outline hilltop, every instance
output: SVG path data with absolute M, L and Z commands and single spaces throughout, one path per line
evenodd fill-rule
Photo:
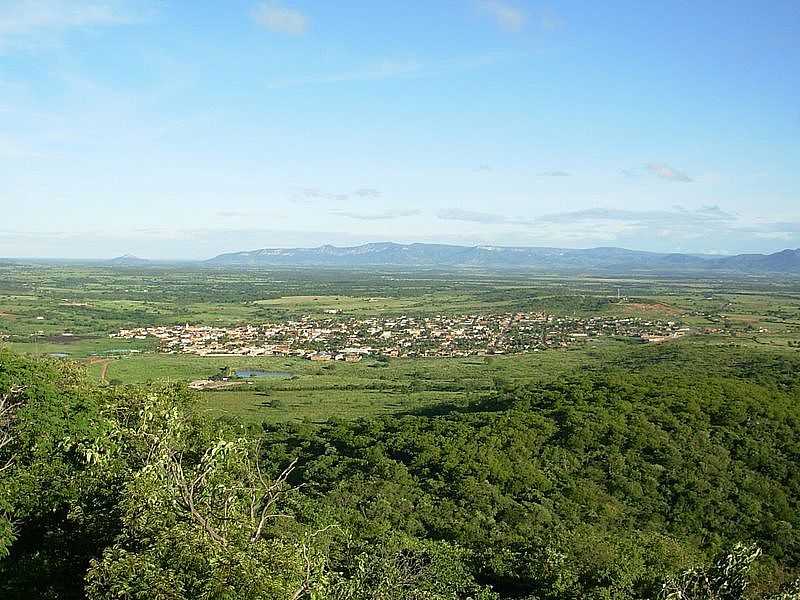
M 131 254 L 125 254 L 107 261 L 111 264 L 117 266 L 144 266 L 152 263 L 148 259 L 144 259 Z

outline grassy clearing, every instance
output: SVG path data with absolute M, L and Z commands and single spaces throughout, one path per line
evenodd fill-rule
M 625 344 L 609 342 L 600 347 L 536 353 L 526 355 L 448 359 L 399 359 L 386 362 L 367 360 L 357 363 L 332 362 L 321 363 L 298 359 L 263 357 L 203 357 L 150 354 L 116 359 L 108 365 L 107 379 L 119 383 L 136 383 L 158 380 L 186 382 L 209 377 L 224 367 L 292 372 L 293 379 L 264 379 L 235 390 L 200 392 L 200 409 L 218 415 L 227 415 L 251 421 L 277 421 L 309 419 L 318 422 L 334 417 L 347 419 L 390 412 L 400 412 L 434 404 L 463 402 L 487 392 L 498 382 L 518 383 L 550 379 L 582 365 L 589 365 L 625 349 Z M 99 381 L 101 365 L 87 365 L 88 372 Z
M 153 340 L 130 340 L 112 339 L 107 337 L 87 338 L 78 338 L 71 342 L 63 342 L 57 343 L 49 342 L 37 335 L 29 342 L 12 342 L 7 345 L 16 352 L 41 355 L 46 354 L 63 354 L 73 359 L 78 360 L 97 355 L 110 356 L 127 354 L 133 352 L 151 352 L 155 350 L 156 346 Z

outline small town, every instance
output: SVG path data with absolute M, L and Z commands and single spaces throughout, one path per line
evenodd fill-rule
M 110 336 L 123 339 L 158 339 L 161 352 L 193 354 L 203 356 L 294 356 L 321 361 L 334 360 L 356 362 L 367 356 L 402 357 L 459 357 L 534 352 L 552 348 L 564 348 L 602 337 L 627 338 L 648 343 L 658 343 L 683 336 L 692 331 L 677 321 L 648 320 L 639 318 L 561 317 L 540 313 L 517 312 L 500 314 L 444 315 L 423 318 L 404 315 L 390 318 L 344 319 L 315 319 L 307 317 L 282 323 L 220 327 L 191 324 L 124 329 Z

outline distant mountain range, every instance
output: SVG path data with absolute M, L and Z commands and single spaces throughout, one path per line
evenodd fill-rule
M 149 260 L 128 254 L 108 260 L 88 259 L 0 259 L 2 264 L 87 264 L 129 268 L 144 268 L 184 266 L 189 267 L 230 267 L 247 268 L 269 267 L 396 268 L 524 270 L 555 273 L 598 272 L 618 275 L 630 273 L 647 274 L 740 274 L 744 275 L 777 274 L 800 276 L 800 249 L 788 249 L 771 254 L 744 254 L 722 257 L 715 255 L 646 252 L 613 247 L 574 249 L 543 247 L 465 246 L 438 244 L 403 244 L 384 242 L 350 247 L 322 246 L 314 248 L 274 248 L 222 254 L 206 261 Z
M 448 268 L 493 268 L 526 269 L 541 271 L 590 271 L 595 270 L 621 272 L 637 271 L 664 272 L 704 271 L 715 272 L 800 274 L 800 249 L 789 249 L 772 254 L 745 254 L 723 257 L 704 255 L 644 252 L 611 247 L 584 249 L 571 249 L 540 247 L 467 246 L 436 244 L 402 244 L 387 242 L 348 247 L 322 246 L 316 248 L 266 249 L 222 254 L 203 263 L 210 266 L 235 266 L 239 267 L 288 266 L 366 267 L 370 266 Z

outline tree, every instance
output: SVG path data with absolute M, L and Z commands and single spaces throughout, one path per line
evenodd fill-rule
M 13 465 L 15 456 L 11 451 L 11 444 L 15 441 L 14 423 L 18 411 L 23 403 L 23 397 L 24 387 L 17 385 L 11 385 L 5 390 L 0 392 L 0 482 L 4 473 L 8 471 Z M 8 555 L 8 549 L 14 538 L 13 528 L 11 520 L 11 499 L 3 493 L 0 497 L 0 558 Z
M 111 546 L 89 567 L 87 593 L 89 599 L 122 598 L 220 598 L 233 599 L 310 598 L 324 582 L 324 554 L 316 545 L 319 535 L 294 522 L 292 496 L 297 491 L 286 482 L 295 464 L 289 464 L 277 478 L 266 478 L 258 465 L 259 445 L 247 437 L 226 438 L 219 432 L 202 431 L 167 389 L 143 394 L 133 406 L 115 408 L 110 429 L 99 445 L 95 467 L 100 478 L 104 472 L 121 470 L 128 474 L 121 499 L 123 530 Z M 208 443 L 209 434 L 218 438 Z
M 113 488 L 95 486 L 87 476 L 85 457 L 74 448 L 95 437 L 100 426 L 96 400 L 80 369 L 67 362 L 29 359 L 0 350 L 0 396 L 3 406 L 0 422 L 0 467 L 0 552 L 6 556 L 0 563 L 0 597 L 79 599 L 82 595 L 82 577 L 91 556 L 96 555 L 107 542 L 115 527 L 113 513 L 106 501 L 113 496 Z
M 674 577 L 668 578 L 664 584 L 660 596 L 660 600 L 740 600 L 746 597 L 746 592 L 749 585 L 751 567 L 762 554 L 761 549 L 754 545 L 737 544 L 731 551 L 718 557 L 711 566 L 704 568 L 694 568 Z M 797 580 L 785 590 L 772 596 L 767 600 L 800 600 L 800 580 Z
M 384 540 L 378 545 L 373 544 L 359 551 L 353 548 L 349 549 L 344 563 L 339 565 L 331 578 L 331 584 L 325 596 L 326 600 L 492 600 L 499 597 L 488 588 L 475 582 L 470 563 L 472 554 L 464 548 L 448 543 L 415 539 L 397 534 Z

